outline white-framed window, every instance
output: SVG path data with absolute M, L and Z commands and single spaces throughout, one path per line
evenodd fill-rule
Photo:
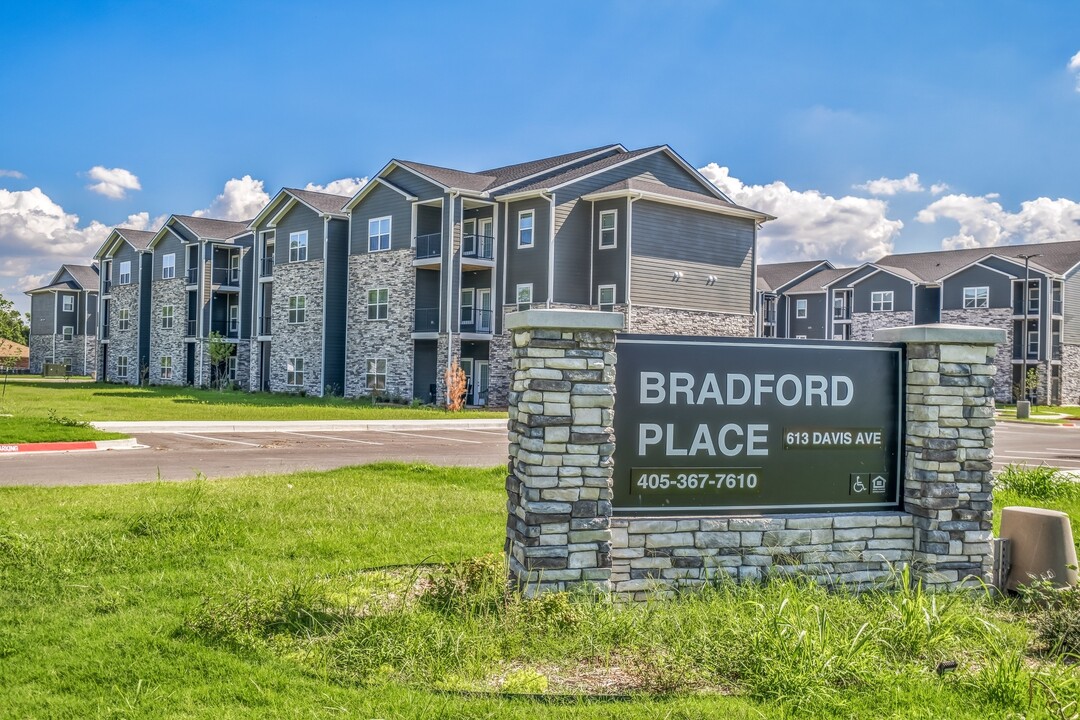
M 368 300 L 368 320 L 388 320 L 388 288 L 378 288 L 368 290 L 367 298 Z
M 62 295 L 62 312 L 74 312 L 74 297 L 70 295 Z
M 118 378 L 125 379 L 128 377 L 128 371 L 129 365 L 127 356 L 118 356 L 116 366 L 116 375 Z
M 227 375 L 230 382 L 235 382 L 237 374 L 237 363 L 238 359 L 235 354 L 228 357 L 227 362 Z
M 534 247 L 534 226 L 535 214 L 533 210 L 525 210 L 518 213 L 518 248 Z
M 617 210 L 607 210 L 600 213 L 599 244 L 599 248 L 613 248 L 617 246 L 617 235 L 616 231 L 617 217 Z
M 369 219 L 369 252 L 373 252 L 389 250 L 391 245 L 391 233 L 392 219 L 391 216 Z
M 533 301 L 533 286 L 530 282 L 526 284 L 518 284 L 516 288 L 516 300 L 519 310 L 524 310 L 529 308 Z
M 871 312 L 889 312 L 893 310 L 893 291 L 873 291 L 871 294 Z
M 387 361 L 384 359 L 367 359 L 366 386 L 371 391 L 385 391 L 386 387 L 386 373 Z
M 162 329 L 172 329 L 174 325 L 174 307 L 170 305 L 166 305 L 161 308 L 161 325 Z
M 286 384 L 289 386 L 300 386 L 304 385 L 304 358 L 291 358 L 287 360 L 287 371 Z
M 62 327 L 62 335 L 64 340 L 72 340 L 74 336 L 74 327 L 69 325 Z
M 989 291 L 988 286 L 980 286 L 976 287 L 963 287 L 963 309 L 985 308 L 989 307 L 988 299 L 989 295 Z
M 807 318 L 808 306 L 808 301 L 804 298 L 796 299 L 796 318 L 801 319 Z
M 288 320 L 289 324 L 300 324 L 306 322 L 306 296 L 302 295 L 294 295 L 289 298 L 288 307 Z
M 289 236 L 289 262 L 302 262 L 307 260 L 308 248 L 308 232 L 306 231 L 291 232 Z
M 169 253 L 162 256 L 162 279 L 171 279 L 175 277 L 175 253 Z
M 475 309 L 475 290 L 472 288 L 463 288 L 461 291 L 460 314 L 460 323 L 463 325 L 474 325 Z
M 119 310 L 117 313 L 117 329 L 123 331 L 129 330 L 130 326 L 130 317 L 128 309 L 124 308 Z
M 122 261 L 119 266 L 119 284 L 123 285 L 131 283 L 131 261 Z
M 1040 336 L 1038 328 L 1033 330 L 1029 330 L 1027 334 L 1027 349 L 1028 357 L 1037 357 L 1039 353 Z
M 173 375 L 173 371 L 172 356 L 160 356 L 160 376 L 162 380 L 172 379 Z
M 241 257 L 239 252 L 231 252 L 229 256 L 229 279 L 231 284 L 238 284 L 240 275 L 240 263 Z
M 611 311 L 614 309 L 615 301 L 616 287 L 613 283 L 609 285 L 601 285 L 597 287 L 598 309 L 601 311 Z
M 1036 281 L 1029 284 L 1027 296 L 1028 308 L 1029 313 L 1039 313 L 1040 285 L 1038 281 Z
M 228 328 L 231 333 L 237 333 L 239 330 L 239 312 L 240 308 L 238 304 L 228 306 Z

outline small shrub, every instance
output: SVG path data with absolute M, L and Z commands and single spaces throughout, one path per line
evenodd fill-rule
M 50 421 L 63 426 L 70 427 L 82 427 L 80 428 L 90 427 L 90 422 L 82 421 L 65 416 L 58 415 L 55 410 L 49 409 L 47 413 Z
M 541 673 L 532 669 L 524 668 L 510 673 L 504 678 L 501 684 L 501 691 L 505 693 L 526 694 L 541 694 L 547 691 L 548 685 L 548 678 Z
M 1011 491 L 1030 499 L 1048 501 L 1064 500 L 1080 498 L 1080 486 L 1071 475 L 1064 474 L 1057 469 L 1044 464 L 1035 467 L 1008 465 L 996 476 L 995 481 L 998 488 Z
M 1067 655 L 1080 659 L 1080 588 L 1055 589 L 1051 582 L 1044 580 L 1035 582 L 1026 588 L 1021 588 L 1021 598 L 1028 611 L 1028 620 L 1043 646 L 1053 654 Z
M 490 554 L 452 564 L 443 572 L 433 577 L 431 585 L 422 597 L 423 602 L 431 607 L 449 612 L 471 609 L 496 611 L 505 597 L 507 586 L 507 573 L 502 556 Z

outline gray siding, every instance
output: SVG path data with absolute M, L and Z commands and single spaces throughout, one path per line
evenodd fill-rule
M 178 221 L 174 221 L 168 225 L 170 232 L 171 231 L 177 234 L 184 243 L 198 242 L 198 237 L 185 226 Z
M 1063 342 L 1067 344 L 1080 344 L 1080 271 L 1074 271 L 1074 273 L 1065 279 L 1063 289 L 1063 325 L 1062 330 Z
M 138 315 L 139 341 L 139 368 L 149 366 L 150 350 L 151 300 L 152 264 L 150 254 L 140 254 L 133 266 L 132 274 L 133 278 L 138 275 L 140 279 Z
M 57 302 L 53 293 L 49 292 L 42 292 L 31 295 L 31 316 L 30 331 L 32 335 L 53 335 L 55 323 L 54 304 Z
M 397 167 L 386 175 L 386 180 L 421 200 L 430 200 L 441 196 L 445 193 L 441 187 L 424 179 L 410 171 Z M 375 189 L 389 190 L 389 188 L 383 187 Z
M 275 241 L 275 264 L 285 264 L 289 262 L 289 237 L 292 232 L 308 231 L 308 244 L 307 261 L 323 260 L 324 223 L 321 217 L 307 206 L 297 202 L 283 218 L 277 223 Z
M 941 289 L 937 287 L 916 286 L 915 324 L 928 324 L 940 322 L 940 311 Z
M 634 177 L 711 197 L 716 197 L 701 185 L 701 181 L 682 167 L 665 153 L 661 152 L 631 162 L 626 166 L 634 173 L 626 177 Z
M 832 286 L 833 289 L 846 288 L 851 288 L 854 283 L 863 278 L 871 274 L 878 269 L 872 266 L 867 266 L 853 272 L 842 280 L 842 282 L 837 283 Z
M 167 234 L 154 248 L 152 255 L 153 267 L 152 277 L 154 281 L 161 280 L 164 256 L 170 253 L 175 254 L 175 278 L 183 278 L 186 271 L 186 248 L 176 235 Z
M 345 389 L 345 335 L 347 303 L 348 253 L 348 222 L 343 220 L 331 219 L 328 224 L 329 229 L 327 247 L 324 310 L 325 314 L 324 323 L 325 338 L 324 383 Z
M 508 261 L 506 265 L 507 278 L 505 303 L 512 304 L 516 302 L 516 288 L 518 284 L 533 283 L 533 305 L 547 302 L 550 219 L 550 202 L 544 198 L 532 198 L 507 204 L 508 217 L 503 235 L 507 247 Z M 529 209 L 534 210 L 534 245 L 530 248 L 518 248 L 518 223 L 519 213 Z
M 598 302 L 597 287 L 603 285 L 616 285 L 615 302 L 620 305 L 626 302 L 626 291 L 625 284 L 628 253 L 627 232 L 627 198 L 609 200 L 596 202 L 592 222 L 591 243 L 592 251 L 591 255 L 592 273 L 591 301 L 594 305 Z M 616 248 L 599 248 L 600 232 L 600 213 L 607 210 L 616 210 Z
M 748 314 L 753 311 L 753 264 L 754 220 L 724 216 L 710 212 L 638 200 L 631 210 L 630 249 L 632 257 L 631 302 L 659 306 Z M 675 270 L 685 275 L 677 284 L 671 281 Z M 705 285 L 709 274 L 717 278 L 715 285 Z
M 97 334 L 98 296 L 97 292 L 84 295 L 85 311 L 86 318 L 81 328 L 80 333 L 96 336 Z
M 852 312 L 865 313 L 871 312 L 871 293 L 879 291 L 893 291 L 893 312 L 912 311 L 912 284 L 904 279 L 885 272 L 879 272 L 854 286 Z
M 409 249 L 412 243 L 411 228 L 411 203 L 399 193 L 383 185 L 379 185 L 366 195 L 362 201 L 352 210 L 351 254 L 366 254 L 369 248 L 368 222 L 372 219 L 391 215 L 391 250 Z M 278 238 L 284 237 L 280 232 Z
M 943 281 L 942 286 L 941 306 L 943 310 L 958 309 L 963 309 L 963 293 L 965 287 L 988 287 L 990 308 L 1005 308 L 1011 306 L 1012 296 L 1012 278 L 990 269 L 974 265 Z
M 788 321 L 790 329 L 786 337 L 794 338 L 798 335 L 804 335 L 808 338 L 827 339 L 827 314 L 828 305 L 826 292 L 809 295 L 790 295 L 785 302 L 790 304 Z M 807 303 L 807 318 L 797 318 L 797 307 L 799 299 L 805 299 Z
M 120 284 L 121 266 L 123 262 L 131 262 L 131 283 L 136 284 L 140 283 L 139 262 L 140 253 L 126 242 L 121 243 L 112 259 L 112 270 L 113 276 L 111 279 L 114 287 Z

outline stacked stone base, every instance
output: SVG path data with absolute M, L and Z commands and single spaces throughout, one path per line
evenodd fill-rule
M 903 512 L 880 512 L 876 513 L 711 517 L 613 518 L 611 524 L 611 588 L 622 599 L 641 600 L 724 579 L 754 581 L 773 576 L 799 575 L 823 584 L 862 587 L 886 581 L 914 558 L 914 517 Z

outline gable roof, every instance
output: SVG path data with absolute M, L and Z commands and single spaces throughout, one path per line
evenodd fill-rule
M 991 255 L 1024 264 L 1019 255 L 1038 254 L 1038 258 L 1032 260 L 1031 265 L 1037 269 L 1044 268 L 1055 275 L 1063 275 L 1080 262 L 1080 241 L 1064 241 L 1060 242 L 986 247 L 889 255 L 877 261 L 877 265 L 904 269 L 916 276 L 923 282 L 937 282 L 965 267 Z
M 351 196 L 342 195 L 292 188 L 284 188 L 285 191 L 291 194 L 315 209 L 320 212 L 325 213 L 341 213 L 344 205 L 348 201 Z
M 859 268 L 847 267 L 845 268 L 828 268 L 820 271 L 801 281 L 787 290 L 785 294 L 804 294 L 824 292 L 829 285 L 849 274 Z
M 828 260 L 810 260 L 781 263 L 761 264 L 757 266 L 758 289 L 776 290 L 820 266 L 822 270 L 834 268 Z
M 94 259 L 102 259 L 111 252 L 119 242 L 125 242 L 138 252 L 147 250 L 156 233 L 121 227 L 114 227 L 94 255 Z
M 64 269 L 71 275 L 83 290 L 97 291 L 99 283 L 99 271 L 97 265 L 84 265 L 64 264 L 61 268 L 61 273 Z M 56 274 L 59 276 L 60 272 Z
M 513 195 L 553 189 L 568 184 L 573 181 L 603 170 L 661 150 L 664 146 L 653 146 L 636 150 L 617 153 L 528 184 L 506 188 L 505 195 Z
M 636 195 L 641 199 L 692 207 L 720 212 L 724 214 L 753 218 L 763 222 L 775 217 L 715 197 L 653 182 L 640 178 L 628 178 L 581 196 L 583 199 L 591 201 L 630 195 Z
M 229 221 L 204 217 L 173 214 L 170 219 L 175 219 L 194 233 L 197 237 L 211 239 L 224 240 L 246 234 L 251 220 L 237 221 Z

